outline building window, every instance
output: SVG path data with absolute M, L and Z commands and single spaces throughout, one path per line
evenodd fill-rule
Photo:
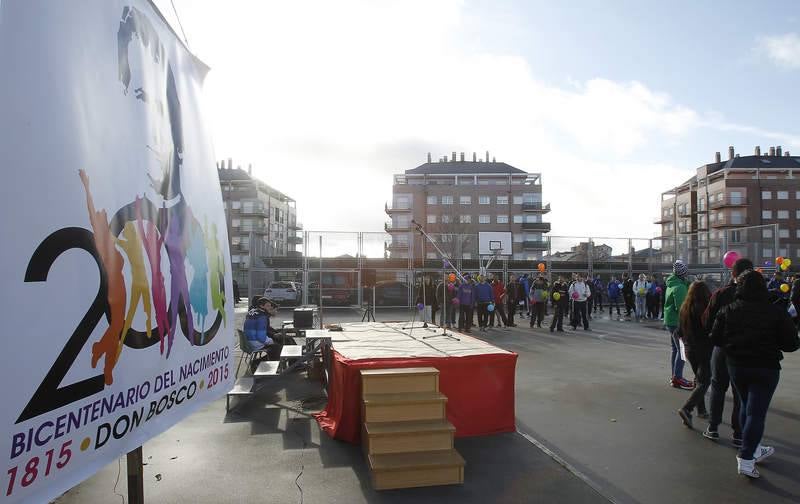
M 762 200 L 768 200 L 772 199 L 772 192 L 770 191 L 762 191 Z
M 797 229 L 796 232 L 796 238 L 800 239 L 800 229 Z M 797 249 L 800 250 L 800 248 Z
M 790 234 L 789 229 L 779 229 L 779 238 L 789 238 Z
M 447 224 L 452 222 L 452 219 L 450 215 L 449 215 L 446 214 L 441 216 L 441 221 L 443 224 Z
M 772 219 L 772 211 L 770 210 L 762 210 L 762 219 Z
M 698 207 L 699 211 L 705 211 L 706 207 L 705 202 L 705 197 L 700 197 L 698 203 Z
M 522 243 L 524 240 L 524 235 L 520 234 L 514 234 L 513 237 L 513 242 L 516 243 Z M 800 233 L 800 230 L 797 232 Z
M 513 199 L 513 204 L 518 205 L 524 204 L 523 203 L 523 197 L 521 196 L 514 196 Z
M 523 222 L 523 216 L 521 215 L 514 215 L 513 218 L 513 223 L 518 224 L 524 223 Z
M 508 222 L 508 215 L 504 214 L 498 214 L 496 220 L 497 224 L 507 224 Z
M 771 229 L 763 229 L 762 232 L 762 238 L 773 238 L 773 230 Z
M 795 198 L 798 200 L 800 200 L 800 191 L 796 191 Z
M 479 215 L 479 223 L 482 224 L 488 224 L 491 222 L 490 215 L 482 214 L 483 215 Z
M 471 196 L 469 196 L 461 195 L 459 201 L 461 205 L 471 205 Z
M 452 205 L 453 203 L 453 196 L 447 195 L 443 195 L 441 199 L 441 204 L 444 205 Z
M 524 260 L 525 258 L 525 254 L 523 253 L 514 253 L 512 257 L 513 257 L 513 260 Z
M 435 215 L 429 215 L 431 214 L 427 215 L 427 223 L 430 224 L 435 224 L 437 221 L 437 216 Z
M 788 200 L 788 191 L 777 191 L 777 199 L 780 200 Z
M 240 227 L 240 219 L 232 219 L 232 224 L 231 222 L 232 227 Z
M 479 196 L 479 204 L 484 205 L 489 205 L 490 203 L 490 197 L 488 196 Z
M 787 256 L 788 254 L 787 249 L 785 248 L 779 248 L 778 251 L 778 256 Z
M 800 210 L 796 210 L 796 219 L 800 219 Z
M 237 201 L 234 201 L 231 203 L 232 209 L 240 209 L 241 207 L 241 202 Z
M 496 201 L 498 205 L 507 205 L 508 203 L 508 196 L 497 196 L 497 197 Z
M 762 256 L 765 257 L 769 258 L 773 257 L 773 249 L 769 248 L 764 248 L 762 251 Z
M 467 260 L 471 259 L 471 253 L 467 252 L 463 252 L 462 254 L 462 258 Z
M 778 210 L 777 213 L 777 218 L 780 219 L 788 219 L 789 217 L 789 211 L 787 210 Z
M 436 252 L 427 252 L 426 257 L 427 255 L 427 259 L 437 259 L 438 255 Z
M 472 223 L 471 222 L 471 215 L 459 215 L 459 223 L 464 224 Z
M 436 205 L 437 203 L 437 196 L 433 195 L 435 196 L 428 196 L 427 199 L 427 204 L 430 205 Z

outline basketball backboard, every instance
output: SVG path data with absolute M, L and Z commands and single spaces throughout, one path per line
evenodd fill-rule
M 478 234 L 479 248 L 479 256 L 508 256 L 512 255 L 513 246 L 512 241 L 512 233 L 507 231 L 489 231 L 487 232 L 481 231 Z

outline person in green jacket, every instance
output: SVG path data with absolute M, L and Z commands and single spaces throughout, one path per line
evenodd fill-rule
M 670 333 L 671 349 L 670 367 L 673 373 L 669 383 L 674 387 L 689 390 L 693 389 L 694 384 L 684 379 L 683 374 L 684 361 L 681 359 L 679 343 L 679 316 L 680 308 L 687 294 L 689 283 L 687 279 L 688 268 L 682 260 L 676 260 L 673 266 L 673 274 L 666 279 L 666 290 L 664 310 L 664 324 Z

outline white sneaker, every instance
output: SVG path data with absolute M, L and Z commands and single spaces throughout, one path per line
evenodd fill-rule
M 759 463 L 764 461 L 767 458 L 775 453 L 774 447 L 768 446 L 764 446 L 759 444 L 754 453 L 754 459 L 755 463 Z
M 760 477 L 759 473 L 755 466 L 755 459 L 749 460 L 745 460 L 737 457 L 737 470 L 738 474 L 744 475 L 748 477 L 756 479 Z

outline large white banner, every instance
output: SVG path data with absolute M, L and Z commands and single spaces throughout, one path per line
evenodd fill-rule
M 0 161 L 4 178 L 0 209 L 0 302 L 3 325 L 0 460 L 4 463 L 0 493 L 2 502 L 45 502 L 90 476 L 104 465 L 159 434 L 201 406 L 225 393 L 232 386 L 233 306 L 226 225 L 214 157 L 199 101 L 206 67 L 188 52 L 151 3 L 143 0 L 90 0 L 84 1 L 0 0 Z

